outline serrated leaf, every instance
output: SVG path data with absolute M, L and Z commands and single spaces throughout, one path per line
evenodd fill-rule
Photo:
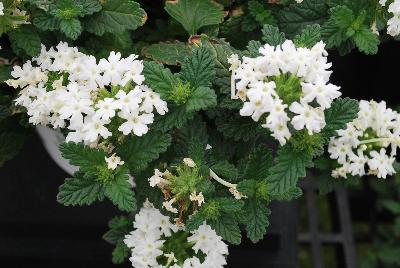
M 215 173 L 224 178 L 227 178 L 229 181 L 234 182 L 237 180 L 238 176 L 238 171 L 236 167 L 232 164 L 225 160 L 224 161 L 220 161 L 214 164 L 211 168 Z
M 107 32 L 114 33 L 121 33 L 127 30 L 134 30 L 141 26 L 146 22 L 147 18 L 146 12 L 142 9 L 138 3 L 130 0 L 109 0 L 105 2 L 101 11 L 89 17 L 85 17 L 84 26 L 85 30 L 89 32 L 100 36 Z
M 48 13 L 44 12 L 36 12 L 38 13 L 34 15 L 33 20 L 33 24 L 38 28 L 41 30 L 45 31 L 48 30 L 52 31 L 57 30 L 60 26 L 60 21 L 59 19 L 54 17 Z
M 248 8 L 250 13 L 259 24 L 262 25 L 268 24 L 275 25 L 276 21 L 271 10 L 270 9 L 266 9 L 264 5 L 257 1 L 253 0 L 252 0 L 248 2 Z
M 154 90 L 159 93 L 162 99 L 168 99 L 169 96 L 174 86 L 177 82 L 177 78 L 172 74 L 170 70 L 162 65 L 155 62 L 144 62 L 144 70 L 143 72 L 146 79 L 146 84 L 150 86 Z
M 60 29 L 67 37 L 73 39 L 71 40 L 76 40 L 80 35 L 82 31 L 82 27 L 80 21 L 77 19 L 72 19 L 70 20 L 61 20 L 60 23 Z
M 259 134 L 267 131 L 260 127 L 259 123 L 253 121 L 247 118 L 245 118 L 236 114 L 232 116 L 229 114 L 225 114 L 216 118 L 216 122 L 217 128 L 225 137 L 230 138 L 236 141 L 242 140 L 246 142 L 255 137 Z
M 153 44 L 143 49 L 142 54 L 146 57 L 151 59 L 159 63 L 170 65 L 180 65 L 184 62 L 185 58 L 191 56 L 191 48 L 187 44 L 180 42 L 176 42 L 172 43 L 165 43 Z
M 352 121 L 358 117 L 359 105 L 357 101 L 349 98 L 339 98 L 333 102 L 331 107 L 325 111 L 325 117 L 326 125 L 322 132 L 326 137 L 330 137 L 336 135 L 336 130 L 342 129 L 346 129 L 346 124 Z
M 187 231 L 193 231 L 197 229 L 198 229 L 199 226 L 202 225 L 205 220 L 206 220 L 203 214 L 198 212 L 197 213 L 190 216 L 186 222 L 185 225 Z
M 137 172 L 142 170 L 146 168 L 149 162 L 158 158 L 160 153 L 165 152 L 171 143 L 171 136 L 168 134 L 164 134 L 160 132 L 150 132 L 145 135 L 141 137 L 136 136 L 132 136 L 128 137 L 122 145 L 118 146 L 117 150 L 117 154 L 125 161 L 132 173 L 133 172 Z
M 126 234 L 129 233 L 132 224 L 130 220 L 126 217 L 124 216 L 120 216 L 118 217 L 114 217 L 108 224 L 110 229 L 104 234 L 102 238 L 106 241 L 111 244 L 116 244 L 123 239 Z
M 280 31 L 277 27 L 270 25 L 264 25 L 262 31 L 262 40 L 268 44 L 272 46 L 277 46 L 281 44 L 285 41 L 285 34 L 280 32 Z
M 217 102 L 217 97 L 214 91 L 210 88 L 201 86 L 201 87 L 196 88 L 191 94 L 185 105 L 186 105 L 186 109 L 188 112 L 192 112 L 197 111 L 215 106 L 216 106 Z
M 272 200 L 285 201 L 289 201 L 297 199 L 301 197 L 303 193 L 302 189 L 296 186 L 297 187 L 290 188 L 289 190 L 282 194 L 276 195 L 272 195 L 271 198 Z
M 19 49 L 23 50 L 27 55 L 32 56 L 36 56 L 40 53 L 41 49 L 41 41 L 39 36 L 35 28 L 31 25 L 23 25 L 17 29 L 8 33 L 13 48 L 14 50 L 14 46 Z
M 294 38 L 294 42 L 297 48 L 298 47 L 302 47 L 311 48 L 317 43 L 321 40 L 321 27 L 317 24 L 315 25 L 310 25 L 306 26 L 302 32 Z
M 123 211 L 130 212 L 136 210 L 136 200 L 134 196 L 134 192 L 131 185 L 128 181 L 128 177 L 125 173 L 115 177 L 113 181 L 106 185 L 104 193 L 106 197 L 108 197 L 119 209 Z
M 85 16 L 90 15 L 99 11 L 103 8 L 102 7 L 99 2 L 100 1 L 94 0 L 75 0 L 75 3 L 81 6 L 82 8 L 81 12 L 81 16 Z
M 98 166 L 105 165 L 105 160 L 106 154 L 104 151 L 96 150 L 82 144 L 83 143 L 77 143 L 69 142 L 60 144 L 59 148 L 62 155 L 65 159 L 68 159 L 71 165 L 82 167 L 80 168 L 85 171 L 89 171 L 93 170 Z
M 249 52 L 251 57 L 256 57 L 260 55 L 259 50 L 259 49 L 262 45 L 260 41 L 257 41 L 251 40 L 246 47 Z
M 269 169 L 270 169 L 273 163 L 272 152 L 270 149 L 265 146 L 259 146 L 250 154 L 246 166 L 243 177 L 245 179 L 257 180 L 261 180 L 266 179 L 269 173 Z
M 186 58 L 183 64 L 179 76 L 184 80 L 189 81 L 192 88 L 205 87 L 210 87 L 215 76 L 214 64 L 214 60 L 213 56 L 208 48 L 204 47 L 201 47 L 194 50 L 191 56 Z
M 230 243 L 236 245 L 240 244 L 241 240 L 241 233 L 237 220 L 233 217 L 228 214 L 223 214 L 222 216 L 215 220 L 211 220 L 210 222 L 206 222 L 216 231 L 217 234 Z
M 127 258 L 128 258 L 131 252 L 131 250 L 122 242 L 124 241 L 120 241 L 116 246 L 112 252 L 112 262 L 115 264 L 120 264 L 124 263 Z
M 379 39 L 378 35 L 372 32 L 373 31 L 365 26 L 355 32 L 354 39 L 355 43 L 359 51 L 363 52 L 366 54 L 376 54 L 378 51 L 378 46 L 380 42 Z
M 240 200 L 238 200 L 231 198 L 216 198 L 212 200 L 214 200 L 218 202 L 220 210 L 226 213 L 233 213 L 237 212 L 241 210 L 244 204 L 244 202 Z
M 1 65 L 0 68 L 0 83 L 2 83 L 7 80 L 11 78 L 11 71 L 14 69 L 10 66 Z
M 322 36 L 326 43 L 328 48 L 337 47 L 344 43 L 347 39 L 351 37 L 348 31 L 355 19 L 353 11 L 346 6 L 337 6 L 329 9 L 330 16 L 329 20 L 323 24 L 321 31 Z
M 257 181 L 255 180 L 242 180 L 244 181 L 240 181 L 237 187 L 237 190 L 242 194 L 248 197 L 249 198 L 255 197 L 257 188 Z
M 85 205 L 89 205 L 98 200 L 102 198 L 104 189 L 101 184 L 92 178 L 87 178 L 83 176 L 79 173 L 75 173 L 74 178 L 66 179 L 64 184 L 59 187 L 59 192 L 57 196 L 57 201 L 61 203 L 66 206 L 74 206 L 78 205 L 81 206 Z
M 268 185 L 269 190 L 272 195 L 281 195 L 285 193 L 297 185 L 298 179 L 306 176 L 306 168 L 312 166 L 312 157 L 308 155 L 296 152 L 292 149 L 290 145 L 286 145 L 278 150 L 278 154 L 275 160 L 275 164 L 270 170 L 270 174 L 267 179 Z
M 268 217 L 270 214 L 270 210 L 268 209 L 267 202 L 254 198 L 247 200 L 246 201 L 244 208 L 246 220 L 246 225 L 245 223 L 248 238 L 254 243 L 259 242 L 257 241 L 262 240 L 267 231 L 267 227 L 269 226 L 269 222 Z
M 178 21 L 190 35 L 196 34 L 200 28 L 209 25 L 213 25 L 221 23 L 224 17 L 223 8 L 220 4 L 210 0 L 168 0 L 165 4 L 165 9 L 171 17 Z
M 171 105 L 167 108 L 169 108 L 169 112 L 165 115 L 157 118 L 152 126 L 156 129 L 165 132 L 173 128 L 179 128 L 183 127 L 186 123 L 192 119 L 193 119 L 195 113 L 188 113 L 186 107 L 184 106 L 173 106 Z
M 291 38 L 300 33 L 307 25 L 320 24 L 326 20 L 328 16 L 328 10 L 329 6 L 325 0 L 304 0 L 301 4 L 294 3 L 282 9 L 278 14 L 278 23 L 279 27 L 287 36 Z

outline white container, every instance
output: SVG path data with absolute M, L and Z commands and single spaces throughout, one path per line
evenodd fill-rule
M 68 161 L 62 157 L 61 153 L 59 150 L 59 145 L 64 142 L 65 142 L 65 138 L 62 133 L 56 130 L 43 126 L 36 126 L 36 130 L 39 135 L 46 150 L 50 156 L 57 165 L 70 175 L 71 175 L 78 170 L 78 167 L 70 165 Z

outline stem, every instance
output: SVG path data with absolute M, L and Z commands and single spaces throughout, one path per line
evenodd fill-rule
M 400 144 L 400 140 L 399 139 L 391 138 L 373 138 L 375 139 L 370 139 L 361 141 L 360 144 L 365 144 L 377 142 L 387 142 Z
M 211 177 L 222 185 L 223 185 L 229 188 L 236 188 L 237 186 L 237 184 L 233 184 L 226 181 L 219 177 L 215 172 L 210 169 L 210 175 Z

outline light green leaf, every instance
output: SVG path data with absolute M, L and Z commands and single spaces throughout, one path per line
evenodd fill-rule
M 191 56 L 191 48 L 187 44 L 180 42 L 176 42 L 172 43 L 163 43 L 153 44 L 143 49 L 142 54 L 146 57 L 151 59 L 159 63 L 171 65 L 180 65 L 184 62 L 185 58 Z
M 290 190 L 297 185 L 298 179 L 306 176 L 306 168 L 312 166 L 312 156 L 307 155 L 299 152 L 295 152 L 290 145 L 286 145 L 278 150 L 278 156 L 276 157 L 274 166 L 270 170 L 270 174 L 267 179 L 268 185 L 269 190 L 272 195 L 280 195 L 285 193 Z
M 209 25 L 213 25 L 221 23 L 223 19 L 224 15 L 222 6 L 214 1 L 208 0 L 168 0 L 165 5 L 165 9 L 171 17 L 178 21 L 190 35 L 196 34 L 201 27 Z
M 60 23 L 60 29 L 67 37 L 73 39 L 71 40 L 76 40 L 80 35 L 82 31 L 82 27 L 80 21 L 77 19 L 72 19 L 70 20 L 61 20 Z
M 126 163 L 131 171 L 132 172 L 137 172 L 142 170 L 146 168 L 149 162 L 158 158 L 160 153 L 165 152 L 171 143 L 171 137 L 169 134 L 165 134 L 158 132 L 150 132 L 145 135 L 141 137 L 135 136 L 129 136 L 122 145 L 118 146 L 117 153 Z
M 262 40 L 268 44 L 272 46 L 277 46 L 281 44 L 285 41 L 285 34 L 280 32 L 278 28 L 274 26 L 270 25 L 264 25 L 262 31 Z
M 297 48 L 298 47 L 302 47 L 311 48 L 317 43 L 321 40 L 321 27 L 317 24 L 315 25 L 310 25 L 306 26 L 302 32 L 294 38 L 294 42 Z
M 145 11 L 141 8 L 139 4 L 133 1 L 129 0 L 107 0 L 103 6 L 102 10 L 87 18 L 86 16 L 84 26 L 85 30 L 100 36 L 107 32 L 114 33 L 120 33 L 127 30 L 134 30 L 141 26 L 145 23 L 147 19 L 147 15 Z
M 81 16 L 85 16 L 90 15 L 99 11 L 103 8 L 102 7 L 99 2 L 100 1 L 94 0 L 75 0 L 76 4 L 80 5 L 82 7 L 81 12 Z

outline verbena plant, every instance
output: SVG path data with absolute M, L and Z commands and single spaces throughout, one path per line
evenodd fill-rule
M 297 181 L 306 176 L 306 170 L 314 167 L 322 191 L 327 192 L 339 186 L 355 183 L 365 174 L 385 178 L 396 173 L 396 152 L 400 142 L 400 115 L 386 106 L 385 102 L 357 101 L 341 96 L 340 87 L 329 83 L 331 64 L 327 59 L 329 49 L 337 49 L 342 55 L 356 49 L 366 54 L 377 54 L 379 43 L 400 34 L 400 1 L 352 0 L 257 1 L 211 0 L 140 1 L 122 0 L 30 0 L 0 2 L 1 63 L 0 78 L 2 85 L 0 104 L 0 163 L 11 159 L 23 144 L 24 136 L 31 125 L 43 125 L 57 129 L 65 135 L 67 141 L 59 147 L 63 156 L 80 169 L 59 188 L 58 201 L 66 206 L 87 205 L 108 199 L 125 214 L 111 220 L 104 239 L 116 246 L 111 256 L 116 264 L 129 257 L 134 267 L 221 267 L 226 264 L 227 244 L 241 244 L 242 233 L 255 243 L 266 235 L 270 214 L 269 205 L 272 200 L 293 200 L 303 195 Z

